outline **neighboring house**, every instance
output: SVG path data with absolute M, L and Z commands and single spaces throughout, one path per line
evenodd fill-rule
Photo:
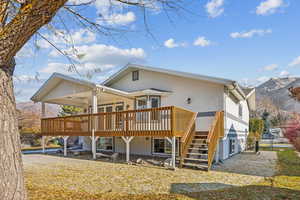
M 175 156 L 181 157 L 181 165 L 204 167 L 210 168 L 213 158 L 217 161 L 226 159 L 233 155 L 245 150 L 246 140 L 248 134 L 249 118 L 249 111 L 255 109 L 255 90 L 239 86 L 236 82 L 231 80 L 165 69 L 129 64 L 113 75 L 100 85 L 76 79 L 57 73 L 53 74 L 32 98 L 33 101 L 38 102 L 80 106 L 86 109 L 87 113 L 99 113 L 75 118 L 62 122 L 63 118 L 49 119 L 42 120 L 42 135 L 76 135 L 81 136 L 81 142 L 85 150 L 92 150 L 95 158 L 98 151 L 106 151 L 126 153 L 129 161 L 129 153 L 143 155 L 167 156 L 172 154 L 173 166 L 175 166 Z

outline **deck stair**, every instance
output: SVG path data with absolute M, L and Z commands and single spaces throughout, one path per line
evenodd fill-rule
M 209 131 L 195 131 L 195 121 L 193 121 L 193 125 L 186 132 L 186 133 L 182 139 L 181 152 L 180 167 L 194 168 L 208 171 L 211 167 L 213 162 L 219 139 L 224 136 L 224 112 L 220 111 L 215 113 L 215 118 Z
M 184 167 L 201 169 L 206 170 L 208 170 L 208 149 L 207 140 L 208 132 L 195 132 L 195 134 L 191 144 L 190 145 L 187 152 L 182 164 Z

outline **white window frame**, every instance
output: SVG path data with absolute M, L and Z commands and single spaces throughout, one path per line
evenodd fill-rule
M 139 79 L 139 70 L 135 70 L 137 71 L 132 71 L 132 81 L 138 81 Z M 136 78 L 135 76 L 136 73 Z

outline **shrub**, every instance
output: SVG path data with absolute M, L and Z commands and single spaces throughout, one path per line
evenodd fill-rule
M 252 118 L 250 119 L 249 128 L 249 133 L 247 139 L 247 147 L 248 149 L 254 147 L 255 141 L 259 140 L 261 137 L 262 133 L 264 129 L 264 121 L 261 119 L 256 118 Z
M 298 120 L 292 120 L 287 123 L 284 133 L 285 137 L 289 139 L 289 140 L 299 152 L 300 150 L 300 124 Z

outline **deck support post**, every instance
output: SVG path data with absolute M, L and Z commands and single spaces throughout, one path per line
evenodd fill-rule
M 41 118 L 44 118 L 46 115 L 46 105 L 43 101 L 41 104 Z M 44 155 L 45 151 L 45 136 L 42 136 L 42 152 Z
M 70 136 L 65 136 L 63 137 L 64 141 L 64 156 L 67 156 L 67 141 L 69 137 Z
M 42 136 L 42 153 L 45 154 L 45 136 Z
M 130 161 L 130 144 L 131 140 L 135 137 L 131 136 L 132 137 L 125 136 L 127 137 L 122 136 L 123 141 L 126 143 L 126 162 L 129 163 Z
M 215 156 L 215 162 L 216 164 L 219 163 L 219 159 L 220 161 L 219 156 L 219 142 L 217 142 Z
M 176 138 L 174 135 L 172 138 L 172 168 L 175 169 L 176 167 Z
M 92 116 L 92 149 L 93 159 L 96 159 L 96 144 L 95 135 L 96 127 L 94 116 Z M 92 112 L 93 114 L 97 113 L 98 107 L 97 96 L 97 92 L 98 91 L 94 90 L 92 92 Z
M 176 138 L 174 135 L 171 139 L 167 137 L 165 138 L 169 141 L 167 142 L 170 142 L 172 146 L 172 152 L 171 156 L 172 164 L 172 168 L 175 169 L 176 167 Z

